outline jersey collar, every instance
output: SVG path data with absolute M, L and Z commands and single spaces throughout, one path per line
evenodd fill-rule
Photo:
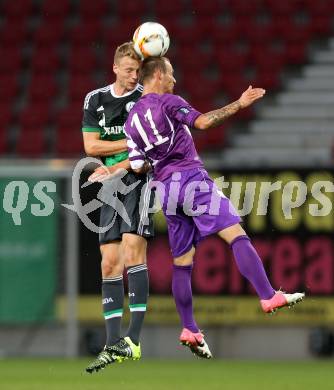
M 110 85 L 110 91 L 111 95 L 115 98 L 122 98 L 130 95 L 137 90 L 140 84 L 137 84 L 135 88 L 132 90 L 122 95 L 117 95 L 114 90 L 114 83 Z

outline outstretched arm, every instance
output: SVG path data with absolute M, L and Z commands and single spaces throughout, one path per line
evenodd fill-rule
M 207 113 L 201 115 L 195 120 L 194 125 L 195 128 L 203 130 L 210 128 L 219 126 L 221 124 L 228 118 L 236 113 L 241 109 L 247 107 L 256 101 L 264 96 L 265 90 L 261 88 L 253 88 L 250 85 L 247 90 L 243 92 L 240 98 L 236 101 L 228 105 L 216 110 L 211 111 Z
M 95 169 L 93 173 L 89 176 L 88 181 L 93 182 L 100 182 L 105 180 L 111 177 L 112 175 L 117 174 L 118 171 L 124 169 L 129 171 L 133 171 L 137 173 L 143 174 L 148 172 L 151 170 L 151 166 L 146 160 L 144 163 L 142 167 L 138 169 L 131 169 L 131 167 L 129 159 L 126 159 L 112 166 L 106 167 L 108 166 L 101 166 Z

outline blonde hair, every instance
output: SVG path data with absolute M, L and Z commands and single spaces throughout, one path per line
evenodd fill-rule
M 135 60 L 140 61 L 140 58 L 135 51 L 134 48 L 133 42 L 126 42 L 119 46 L 118 46 L 115 52 L 114 59 L 114 63 L 118 63 L 121 58 L 125 57 L 129 57 Z

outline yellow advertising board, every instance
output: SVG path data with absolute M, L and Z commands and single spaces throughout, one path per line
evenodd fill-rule
M 301 325 L 305 326 L 326 325 L 334 325 L 334 298 L 314 297 L 306 297 L 305 301 L 296 305 L 294 308 L 283 308 L 273 315 L 264 314 L 261 309 L 257 298 L 248 296 L 238 297 L 196 296 L 194 300 L 195 305 L 194 310 L 196 319 L 201 327 L 210 326 L 224 326 L 231 325 L 246 326 L 257 325 L 268 326 Z M 179 320 L 172 296 L 154 296 L 149 299 L 145 323 L 153 325 L 179 325 Z M 101 308 L 101 297 L 96 295 L 90 296 L 81 296 L 78 301 L 78 315 L 79 321 L 86 323 L 103 323 L 103 318 Z M 58 320 L 64 320 L 66 311 L 66 302 L 64 298 L 60 298 L 57 303 Z M 126 309 L 124 315 L 124 320 L 128 321 L 129 313 Z

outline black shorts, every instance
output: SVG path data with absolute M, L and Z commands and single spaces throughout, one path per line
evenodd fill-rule
M 100 227 L 103 228 L 109 225 L 112 226 L 105 232 L 100 232 L 99 237 L 100 244 L 105 244 L 117 240 L 122 240 L 122 233 L 133 233 L 141 236 L 145 238 L 149 238 L 154 236 L 153 220 L 153 213 L 148 214 L 148 208 L 153 207 L 154 201 L 154 190 L 150 189 L 148 184 L 150 180 L 149 175 L 140 175 L 133 172 L 128 172 L 121 180 L 125 184 L 124 191 L 118 186 L 117 196 L 115 190 L 115 185 L 111 189 L 107 185 L 103 186 L 103 198 L 105 201 L 100 209 Z M 130 187 L 134 187 L 132 190 L 124 194 Z M 116 200 L 117 204 L 114 203 Z

